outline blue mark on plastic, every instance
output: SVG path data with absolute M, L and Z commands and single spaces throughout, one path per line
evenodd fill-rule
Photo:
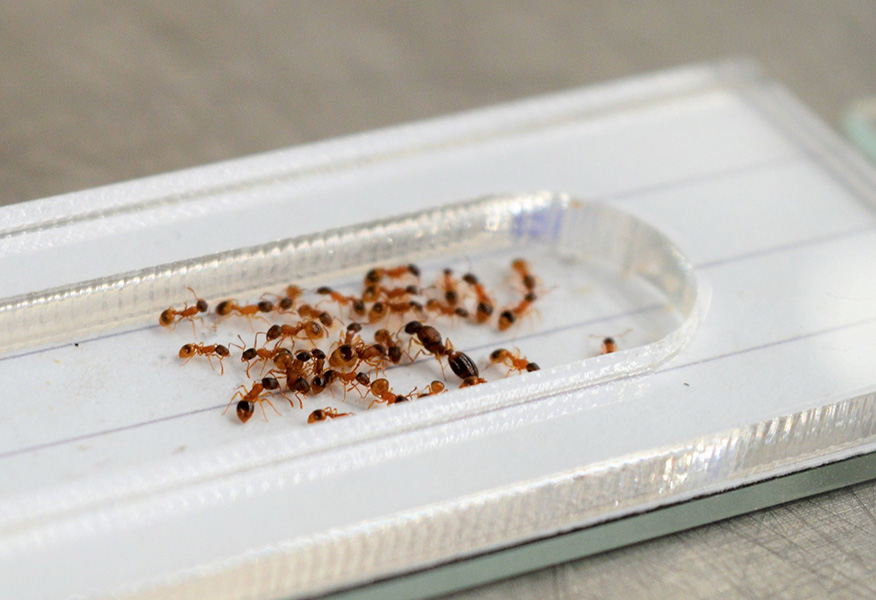
M 523 212 L 515 215 L 513 220 L 511 229 L 515 237 L 520 238 L 530 238 L 543 239 L 545 238 L 556 239 L 559 235 L 561 224 L 554 211 L 549 208 L 529 213 Z

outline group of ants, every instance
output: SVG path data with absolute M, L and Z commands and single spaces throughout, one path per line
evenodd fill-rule
M 256 333 L 254 345 L 248 348 L 240 336 L 241 345 L 228 344 L 241 350 L 241 362 L 245 363 L 248 379 L 254 366 L 261 364 L 261 375 L 248 386 L 240 384 L 223 414 L 235 403 L 238 420 L 248 422 L 258 403 L 266 421 L 265 402 L 279 415 L 270 397 L 274 394 L 303 409 L 305 396 L 316 396 L 339 382 L 345 395 L 354 389 L 363 399 L 367 393 L 374 397 L 368 408 L 378 403 L 389 405 L 446 392 L 446 382 L 434 380 L 421 391 L 416 388 L 404 395 L 394 392 L 384 374 L 389 366 L 415 362 L 423 354 L 434 356 L 446 376 L 444 362 L 460 380 L 460 388 L 485 383 L 475 362 L 465 353 L 454 349 L 452 342 L 426 321 L 444 318 L 508 330 L 530 312 L 543 287 L 524 259 L 517 258 L 510 263 L 515 289 L 521 299 L 498 311 L 491 295 L 472 272 L 457 278 L 451 269 L 445 269 L 433 285 L 421 287 L 421 270 L 413 264 L 387 268 L 372 268 L 365 276 L 361 295 L 345 295 L 325 285 L 313 291 L 322 299 L 314 305 L 304 302 L 305 291 L 296 285 L 287 286 L 284 294 L 245 305 L 231 299 L 219 302 L 214 310 L 218 318 L 236 316 L 263 320 L 271 326 L 264 332 Z M 158 316 L 161 325 L 172 329 L 182 320 L 203 321 L 201 314 L 210 312 L 208 303 L 189 288 L 196 302 L 179 310 L 169 307 Z M 231 355 L 228 345 L 189 343 L 180 348 L 179 357 L 187 362 L 196 356 L 205 356 L 212 367 L 215 356 L 224 375 L 223 359 Z M 506 367 L 507 374 L 537 371 L 540 366 L 515 352 L 500 347 L 490 354 L 490 363 Z M 327 406 L 309 413 L 308 424 L 351 415 Z M 271 324 L 265 316 L 273 314 L 292 316 L 294 322 Z M 376 327 L 373 344 L 362 338 L 363 324 Z M 603 354 L 616 350 L 611 337 L 603 341 Z M 335 304 L 344 314 L 334 314 L 321 308 L 326 304 Z M 394 321 L 405 323 L 395 333 L 385 326 Z M 325 351 L 317 347 L 335 335 L 339 336 Z M 307 349 L 295 349 L 298 343 L 308 344 Z M 264 335 L 264 345 L 258 346 L 258 337 Z M 346 326 L 341 322 L 344 317 L 351 320 Z

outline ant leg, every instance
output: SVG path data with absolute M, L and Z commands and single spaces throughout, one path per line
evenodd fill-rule
M 242 351 L 246 350 L 245 343 L 242 337 L 238 334 L 238 337 L 241 342 L 241 345 L 234 344 L 229 342 L 229 346 L 233 347 L 238 348 Z
M 189 316 L 191 317 L 186 317 L 190 322 L 192 326 L 194 335 L 197 336 L 197 330 L 196 330 L 194 321 L 196 319 L 201 322 L 201 326 L 204 327 L 204 323 L 202 318 L 197 316 Z
M 442 372 L 442 376 L 445 380 L 447 379 L 446 375 L 446 371 L 444 366 L 439 355 L 433 355 L 438 362 Z
M 238 396 L 243 397 L 245 396 L 239 391 L 237 391 L 232 397 L 229 403 L 226 408 L 221 415 L 225 415 Z M 241 385 L 235 389 L 240 390 L 240 388 L 246 389 L 245 386 Z
M 300 393 L 296 392 L 295 396 L 299 403 L 299 408 L 303 410 L 303 402 Z M 290 402 L 290 406 L 294 407 L 294 404 L 291 399 L 284 395 L 285 394 L 279 394 L 283 397 L 288 401 Z
M 263 407 L 264 402 L 267 402 L 275 412 L 278 415 L 282 414 L 276 409 L 276 408 L 267 396 L 264 396 L 261 400 L 260 404 L 262 405 L 262 410 L 264 414 L 265 410 L 264 412 L 264 405 Z M 267 418 L 265 414 L 265 419 L 267 422 Z

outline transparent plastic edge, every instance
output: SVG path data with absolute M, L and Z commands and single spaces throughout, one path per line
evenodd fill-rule
M 757 79 L 762 73 L 755 60 L 739 57 L 666 69 L 656 72 L 509 102 L 449 115 L 253 155 L 60 195 L 9 205 L 0 209 L 0 239 L 120 214 L 129 214 L 223 194 L 240 192 L 289 180 L 422 153 L 445 147 L 458 146 L 568 119 L 579 119 L 624 105 L 653 102 L 719 85 L 732 85 Z
M 876 451 L 876 390 L 868 389 L 852 398 L 693 440 L 686 444 L 632 455 L 527 482 L 396 515 L 246 553 L 232 559 L 175 573 L 171 576 L 119 589 L 113 597 L 145 599 L 182 597 L 241 598 L 265 599 L 281 597 L 298 598 L 327 593 L 387 577 L 396 576 L 461 558 L 584 527 L 727 490 L 758 481 Z

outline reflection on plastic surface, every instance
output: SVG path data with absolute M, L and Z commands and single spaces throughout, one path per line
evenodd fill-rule
M 641 277 L 666 296 L 667 304 L 680 315 L 684 323 L 674 335 L 639 349 L 633 356 L 625 353 L 602 360 L 598 372 L 629 373 L 650 367 L 676 352 L 693 331 L 698 286 L 690 265 L 667 238 L 647 224 L 620 211 L 597 203 L 572 200 L 562 195 L 541 193 L 490 198 L 358 227 L 351 227 L 156 267 L 114 277 L 7 299 L 0 306 L 0 329 L 4 334 L 4 352 L 151 321 L 160 311 L 184 298 L 186 287 L 197 288 L 199 295 L 209 299 L 250 293 L 269 286 L 347 272 L 382 262 L 463 252 L 485 247 L 498 248 L 524 244 L 544 244 L 571 258 L 607 262 L 629 276 Z

